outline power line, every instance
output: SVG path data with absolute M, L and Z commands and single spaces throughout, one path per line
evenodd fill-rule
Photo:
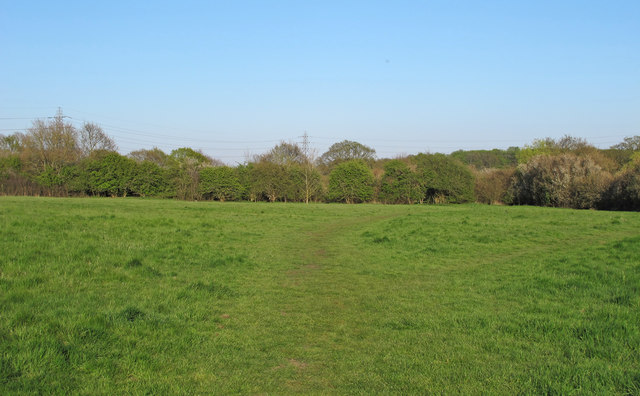
M 57 118 L 54 116 L 49 116 L 45 117 L 20 117 L 4 118 L 0 118 L 0 120 L 26 120 L 45 119 L 50 119 Z M 65 116 L 62 118 L 71 118 L 66 116 Z

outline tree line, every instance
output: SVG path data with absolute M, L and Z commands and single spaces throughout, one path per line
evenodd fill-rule
M 521 204 L 559 207 L 640 210 L 640 136 L 633 136 L 606 150 L 596 148 L 583 139 L 566 136 L 560 139 L 541 139 L 521 148 L 457 151 L 450 154 L 424 153 L 391 159 L 378 159 L 373 148 L 348 140 L 333 144 L 325 153 L 316 157 L 305 144 L 283 142 L 237 166 L 230 167 L 200 151 L 185 147 L 166 153 L 157 148 L 134 151 L 125 156 L 118 153 L 115 143 L 98 125 L 89 122 L 77 129 L 60 114 L 49 120 L 36 120 L 28 131 L 0 137 L 0 194 L 12 195 L 83 196 L 131 196 L 172 198 L 188 200 L 295 202 L 338 202 L 351 203 L 374 202 L 390 204 L 483 202 L 489 204 Z

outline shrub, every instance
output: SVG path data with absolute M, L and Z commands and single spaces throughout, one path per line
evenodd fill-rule
M 474 177 L 469 168 L 457 160 L 442 154 L 419 154 L 411 158 L 416 167 L 416 171 L 418 180 L 424 192 L 423 198 L 428 202 L 437 203 L 461 203 L 474 201 Z
M 373 198 L 374 188 L 373 189 L 374 182 L 373 173 L 363 160 L 351 160 L 337 165 L 330 174 L 328 196 L 331 201 L 351 203 L 367 202 Z
M 526 163 L 519 165 L 516 170 L 511 188 L 514 198 L 514 203 L 546 206 L 580 208 L 595 208 L 610 180 L 610 174 L 597 165 L 591 158 L 583 156 L 579 157 L 572 154 L 562 154 L 560 155 L 541 155 L 533 157 Z
M 417 176 L 409 167 L 406 163 L 400 160 L 391 160 L 384 165 L 384 173 L 382 176 L 380 184 L 379 200 L 385 203 L 406 203 L 410 204 L 420 200 L 423 194 L 422 190 L 419 185 Z
M 135 168 L 136 162 L 117 153 L 108 152 L 99 154 L 87 162 L 85 166 L 88 188 L 94 195 L 126 196 L 130 192 L 135 172 Z
M 602 209 L 629 210 L 640 211 L 640 161 L 634 161 L 616 176 L 603 196 L 600 206 Z
M 475 188 L 476 200 L 481 203 L 492 204 L 501 203 L 508 204 L 512 203 L 512 198 L 510 190 L 511 181 L 515 171 L 515 169 L 485 169 L 475 172 L 476 179 Z
M 284 199 L 284 195 L 289 183 L 287 176 L 286 166 L 267 161 L 261 161 L 251 165 L 250 170 L 250 194 L 253 200 L 261 200 L 266 199 L 271 202 Z
M 517 155 L 520 149 L 517 147 L 511 147 L 506 150 L 495 149 L 491 150 L 468 150 L 470 151 L 459 150 L 451 153 L 450 157 L 455 158 L 464 164 L 478 169 L 507 168 L 517 166 Z
M 231 168 L 227 166 L 219 166 L 217 167 L 208 167 L 200 170 L 200 178 L 199 191 L 203 197 L 223 201 L 240 199 L 242 194 L 242 186 L 235 171 Z
M 149 196 L 164 196 L 170 193 L 170 189 L 169 178 L 166 171 L 154 162 L 146 160 L 135 164 L 134 175 L 131 184 L 132 193 L 142 197 Z

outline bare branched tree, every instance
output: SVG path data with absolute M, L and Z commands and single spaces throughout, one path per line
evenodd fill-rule
M 117 147 L 114 141 L 108 136 L 107 136 L 99 125 L 92 123 L 85 123 L 79 133 L 79 138 L 78 140 L 79 148 L 83 156 L 88 157 L 95 151 L 101 150 L 108 151 L 117 151 Z
M 40 120 L 36 120 L 25 136 L 23 142 L 24 149 L 23 154 L 28 163 L 40 171 L 50 167 L 57 170 L 65 164 L 71 163 L 77 160 L 79 152 L 77 141 L 77 130 L 69 123 L 64 122 L 64 117 L 60 110 L 57 115 L 50 121 Z

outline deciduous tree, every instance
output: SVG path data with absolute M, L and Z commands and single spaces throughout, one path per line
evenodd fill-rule
M 78 134 L 78 146 L 83 156 L 87 157 L 97 150 L 110 151 L 117 152 L 117 147 L 114 141 L 107 135 L 104 132 L 100 126 L 94 123 L 84 123 Z
M 203 168 L 200 172 L 200 181 L 199 188 L 200 192 L 204 198 L 213 199 L 223 202 L 229 200 L 236 200 L 240 198 L 242 193 L 242 186 L 236 174 L 233 169 L 227 166 L 220 166 L 216 167 L 211 167 Z
M 112 196 L 126 196 L 131 192 L 132 184 L 135 174 L 135 161 L 114 152 L 102 152 L 98 155 L 94 154 L 93 158 L 87 161 L 85 169 L 87 176 L 88 189 L 93 195 Z
M 71 124 L 64 121 L 63 115 L 60 111 L 52 120 L 38 120 L 34 121 L 32 126 L 24 137 L 22 144 L 23 148 L 22 155 L 26 165 L 35 170 L 37 174 L 46 170 L 44 169 L 51 168 L 56 173 L 65 165 L 75 162 L 79 159 L 80 151 L 77 142 L 77 132 Z
M 333 144 L 325 153 L 321 155 L 318 161 L 328 172 L 335 166 L 340 163 L 352 160 L 358 160 L 369 161 L 375 159 L 375 151 L 374 149 L 354 141 L 345 140 L 341 142 Z
M 373 198 L 374 192 L 374 178 L 371 170 L 363 160 L 351 160 L 337 165 L 330 174 L 328 196 L 331 201 L 350 203 L 355 203 L 368 202 Z
M 154 163 L 160 167 L 164 168 L 168 167 L 170 163 L 170 159 L 169 155 L 168 155 L 158 148 L 154 147 L 153 149 L 142 149 L 130 152 L 128 155 L 128 157 L 140 163 L 147 161 Z

